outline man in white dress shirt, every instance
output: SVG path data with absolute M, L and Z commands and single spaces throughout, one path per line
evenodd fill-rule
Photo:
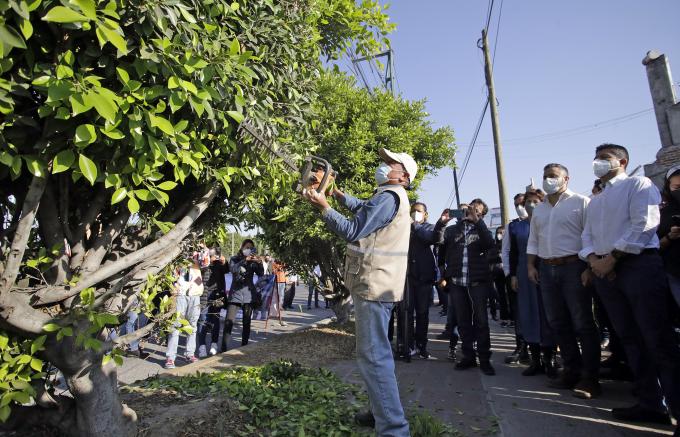
M 527 249 L 528 275 L 530 280 L 539 284 L 549 325 L 554 331 L 563 358 L 564 370 L 560 379 L 550 384 L 554 388 L 574 390 L 574 395 L 581 398 L 590 399 L 599 395 L 601 390 L 598 378 L 601 353 L 599 333 L 594 317 L 592 296 L 582 283 L 581 277 L 588 265 L 577 256 L 582 248 L 581 235 L 584 229 L 586 212 L 589 198 L 568 190 L 569 176 L 568 168 L 560 164 L 552 163 L 544 166 L 543 187 L 547 194 L 547 201 L 538 204 L 533 212 Z M 541 264 L 536 268 L 536 256 Z
M 582 259 L 587 260 L 594 275 L 595 286 L 625 349 L 628 360 L 635 377 L 637 405 L 627 408 L 616 408 L 612 410 L 614 417 L 621 420 L 671 424 L 665 404 L 676 419 L 680 419 L 680 349 L 674 339 L 666 305 L 667 285 L 662 261 L 658 251 L 659 243 L 656 233 L 660 218 L 658 206 L 661 200 L 659 191 L 647 177 L 627 177 L 625 170 L 629 162 L 629 153 L 624 147 L 612 144 L 597 146 L 593 167 L 595 175 L 601 179 L 603 191 L 592 199 L 587 210 L 585 227 L 582 237 L 583 248 L 580 253 Z M 673 436 L 680 436 L 680 426 Z

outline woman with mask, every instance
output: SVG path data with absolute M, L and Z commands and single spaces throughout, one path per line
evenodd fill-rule
M 254 275 L 261 276 L 263 275 L 262 259 L 256 256 L 256 249 L 253 241 L 249 239 L 245 239 L 242 244 L 238 254 L 232 257 L 229 262 L 229 270 L 232 274 L 233 278 L 225 306 L 227 314 L 224 326 L 221 351 L 227 351 L 230 342 L 233 325 L 239 309 L 242 310 L 242 336 L 241 345 L 247 345 L 249 340 L 252 312 L 253 311 L 252 304 L 258 292 L 255 287 L 253 279 Z
M 680 163 L 670 168 L 666 175 L 662 195 L 665 202 L 661 212 L 660 223 L 657 232 L 660 242 L 660 250 L 671 291 L 677 305 L 680 306 Z
M 518 308 L 518 316 L 523 338 L 528 345 L 531 358 L 530 365 L 521 374 L 525 376 L 533 376 L 544 372 L 551 378 L 557 377 L 557 371 L 555 367 L 555 342 L 548 324 L 540 293 L 537 285 L 529 280 L 527 264 L 527 245 L 529 237 L 530 223 L 534 209 L 544 198 L 543 192 L 530 187 L 525 194 L 523 205 L 528 215 L 528 219 L 517 222 L 513 227 L 513 232 L 511 236 L 510 263 L 511 288 L 517 292 Z

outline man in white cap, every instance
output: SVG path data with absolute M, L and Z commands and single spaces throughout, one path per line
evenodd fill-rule
M 363 201 L 335 189 L 332 195 L 355 215 L 352 219 L 348 219 L 329 206 L 325 194 L 310 190 L 304 193 L 305 198 L 322 212 L 322 219 L 331 230 L 348 241 L 345 263 L 344 281 L 353 298 L 355 313 L 357 358 L 358 366 L 367 387 L 371 412 L 358 413 L 356 417 L 358 424 L 375 427 L 377 436 L 409 437 L 409 426 L 404 414 L 399 395 L 394 369 L 394 363 L 391 346 L 387 333 L 390 316 L 393 306 L 402 300 L 406 275 L 411 222 L 409 201 L 405 189 L 415 177 L 418 167 L 411 155 L 380 149 L 378 154 L 382 160 L 374 175 L 378 188 L 370 199 Z

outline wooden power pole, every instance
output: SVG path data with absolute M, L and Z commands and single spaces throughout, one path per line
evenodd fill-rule
M 506 201 L 507 197 L 506 193 L 500 134 L 498 114 L 492 67 L 489 51 L 487 35 L 486 30 L 482 30 L 482 49 L 484 53 L 485 65 L 485 74 L 488 91 L 489 106 L 490 106 L 496 165 L 502 222 L 504 226 L 508 224 L 509 220 L 509 215 Z

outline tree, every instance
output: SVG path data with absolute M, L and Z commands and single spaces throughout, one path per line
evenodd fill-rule
M 245 118 L 291 153 L 299 152 L 298 145 L 281 137 L 287 131 L 305 132 L 304 121 L 316 96 L 316 80 L 322 67 L 319 57 L 334 58 L 351 43 L 367 52 L 381 45 L 378 36 L 392 29 L 380 5 L 368 0 L 358 5 L 352 0 L 175 0 L 171 1 L 123 0 L 0 0 L 0 172 L 0 209 L 2 213 L 0 287 L 0 394 L 0 420 L 6 421 L 11 412 L 14 423 L 45 421 L 72 434 L 92 436 L 133 434 L 135 414 L 119 402 L 115 365 L 124 344 L 149 332 L 157 324 L 180 323 L 168 299 L 161 301 L 152 323 L 140 332 L 109 340 L 107 330 L 120 324 L 137 301 L 149 316 L 157 293 L 172 286 L 168 266 L 184 251 L 184 241 L 191 233 L 217 226 L 226 213 L 282 197 L 290 177 L 237 133 L 237 125 Z M 73 398 L 56 395 L 44 381 L 48 362 L 62 371 Z M 34 399 L 35 407 L 17 406 Z
M 380 161 L 377 152 L 381 146 L 393 151 L 410 153 L 419 165 L 418 175 L 412 185 L 415 189 L 426 175 L 433 174 L 437 169 L 453 164 L 454 150 L 452 132 L 448 127 L 433 129 L 428 121 L 423 101 L 410 102 L 377 89 L 372 92 L 358 88 L 353 80 L 339 71 L 324 73 L 319 80 L 319 98 L 315 103 L 311 137 L 307 145 L 309 152 L 328 159 L 339 175 L 337 182 L 341 189 L 361 198 L 369 198 L 375 188 L 374 173 Z M 342 270 L 346 242 L 328 231 L 319 219 L 318 212 L 300 198 L 290 197 L 282 201 L 265 204 L 260 210 L 276 211 L 274 219 L 260 216 L 259 223 L 263 230 L 263 238 L 274 251 L 297 271 L 311 271 L 316 264 L 320 265 L 326 294 L 333 298 L 334 308 L 340 320 L 346 318 L 346 302 L 349 294 L 343 285 Z M 410 197 L 415 200 L 415 191 L 410 191 Z

